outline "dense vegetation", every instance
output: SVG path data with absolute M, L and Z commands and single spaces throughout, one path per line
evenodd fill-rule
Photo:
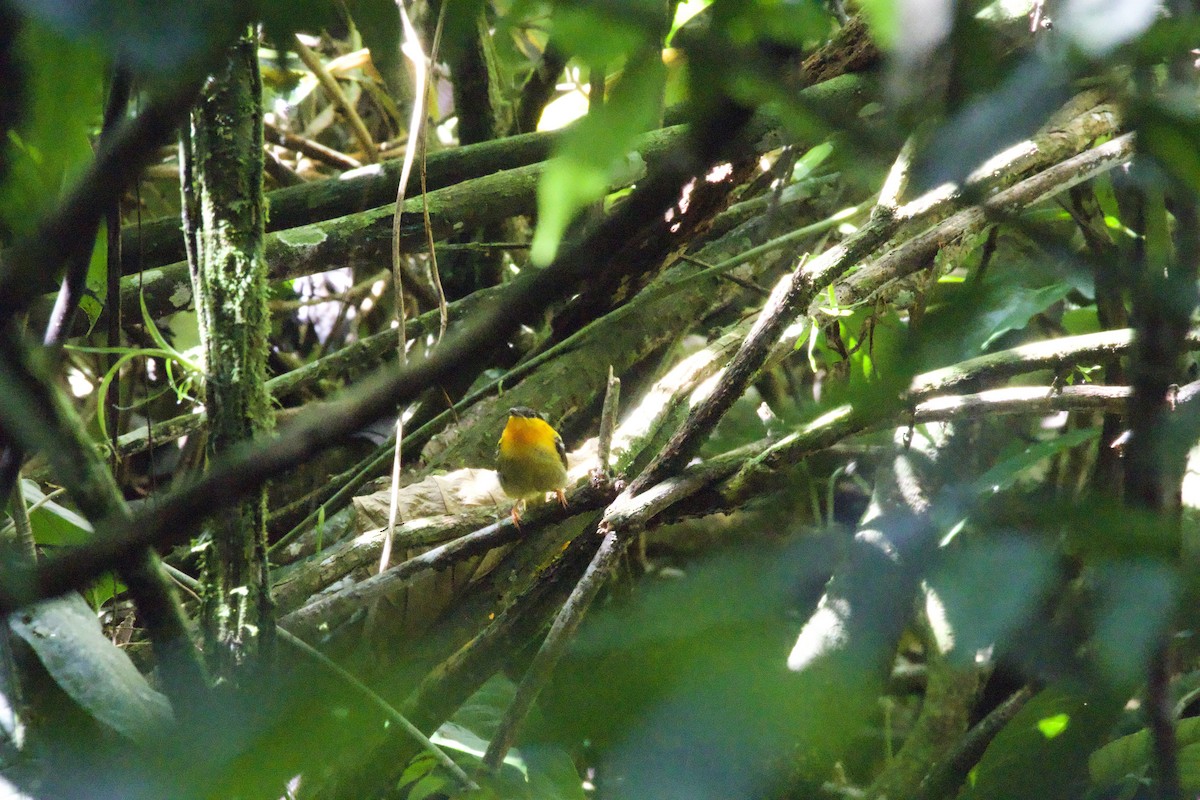
M 1200 653 L 1197 636 L 1200 387 L 1193 360 L 1200 241 L 1197 10 L 1186 0 L 928 3 L 749 0 L 425 0 L 260 0 L 256 3 L 0 0 L 0 494 L 0 606 L 8 615 L 0 650 L 0 781 L 17 797 L 1179 798 L 1200 792 Z M 492 467 L 509 408 L 535 407 L 564 437 L 571 470 L 565 504 L 531 502 L 516 525 Z

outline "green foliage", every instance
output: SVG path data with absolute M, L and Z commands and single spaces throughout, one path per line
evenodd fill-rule
M 20 113 L 18 126 L 7 131 L 7 139 L 0 142 L 7 168 L 0 186 L 0 243 L 32 232 L 40 218 L 53 207 L 56 200 L 92 158 L 90 138 L 98 130 L 102 112 L 105 61 L 94 46 L 60 35 L 47 26 L 30 21 L 22 27 L 17 39 L 15 56 L 25 67 L 24 107 Z
M 933 602 L 944 612 L 945 636 L 950 640 L 952 656 L 966 664 L 973 663 L 978 654 L 995 645 L 997 657 L 1003 657 L 1057 582 L 1054 553 L 1043 542 L 1014 535 L 1000 536 L 991 531 L 992 535 L 987 541 L 972 541 L 947 553 L 928 580 Z M 934 621 L 935 631 L 940 622 Z
M 579 211 L 604 196 L 617 167 L 636 136 L 651 127 L 658 115 L 658 100 L 661 95 L 665 73 L 658 50 L 643 50 L 628 62 L 622 77 L 603 106 L 568 132 L 555 157 L 548 164 L 538 189 L 539 222 L 532 245 L 531 258 L 535 264 L 545 265 L 551 261 L 569 224 Z
M 176 70 L 197 67 L 230 41 L 239 28 L 239 16 L 229 13 L 226 4 L 212 0 L 170 0 L 151 4 L 126 0 L 103 3 L 77 2 L 58 2 L 54 0 L 18 0 L 17 5 L 74 40 L 82 40 L 104 48 L 148 76 L 168 74 Z
M 78 594 L 70 594 L 44 602 L 14 617 L 10 624 L 11 630 L 31 648 L 58 686 L 93 717 L 123 736 L 135 742 L 149 743 L 162 735 L 172 720 L 172 710 L 165 697 L 154 690 L 125 653 L 104 636 L 95 614 Z
M 1081 794 L 1091 751 L 1100 744 L 1119 716 L 1123 700 L 1111 697 L 1082 695 L 1071 686 L 1054 685 L 1040 692 L 1027 703 L 991 743 L 973 774 L 969 788 L 962 796 L 964 800 L 984 800 L 1019 797 L 1058 798 L 1075 798 Z
M 1093 753 L 1089 760 L 1089 773 L 1093 784 L 1099 788 L 1107 787 L 1120 783 L 1141 784 L 1149 768 L 1151 739 L 1148 731 L 1144 729 L 1113 741 Z M 1177 743 L 1180 748 L 1181 776 L 1184 792 L 1200 792 L 1200 763 L 1196 762 L 1200 754 L 1200 718 L 1194 717 L 1180 721 L 1176 728 Z
M 962 788 L 962 798 L 1078 798 L 1089 790 L 1133 796 L 1152 775 L 1149 733 L 1136 706 L 1148 664 L 1166 641 L 1176 643 L 1180 669 L 1195 669 L 1190 642 L 1194 613 L 1193 519 L 1122 504 L 1111 435 L 1127 422 L 1101 412 L 984 414 L 953 421 L 964 449 L 936 452 L 942 428 L 915 422 L 908 390 L 915 373 L 1020 344 L 1100 329 L 1104 301 L 1139 324 L 1159 312 L 1189 320 L 1196 297 L 1186 209 L 1200 191 L 1200 116 L 1193 91 L 1176 79 L 1200 39 L 1195 21 L 1163 17 L 1145 0 L 1112 3 L 1111 22 L 1072 3 L 1055 21 L 1058 43 L 1001 34 L 994 15 L 963 5 L 946 21 L 945 40 L 890 0 L 861 3 L 876 44 L 889 53 L 881 82 L 861 81 L 870 102 L 836 109 L 798 100 L 802 61 L 834 31 L 825 7 L 809 0 L 704 0 L 679 4 L 673 21 L 660 1 L 466 2 L 446 4 L 446 53 L 485 32 L 500 60 L 494 95 L 514 103 L 551 41 L 573 59 L 559 80 L 577 93 L 593 67 L 612 76 L 604 100 L 559 138 L 538 187 L 536 234 L 520 220 L 503 232 L 518 239 L 491 275 L 549 264 L 583 211 L 609 212 L 637 190 L 625 176 L 634 139 L 664 118 L 664 98 L 679 99 L 695 121 L 730 101 L 754 109 L 774 137 L 753 180 L 726 199 L 735 211 L 690 242 L 672 242 L 674 256 L 714 245 L 733 258 L 769 238 L 801 232 L 767 257 L 701 282 L 713 299 L 688 325 L 663 332 L 644 319 L 653 346 L 628 358 L 636 409 L 661 375 L 720 336 L 743 334 L 790 269 L 888 218 L 868 213 L 904 138 L 918 153 L 902 202 L 943 181 L 960 181 L 1001 150 L 1033 133 L 1081 84 L 1105 90 L 1137 134 L 1137 162 L 1031 208 L 996 211 L 983 226 L 951 236 L 883 290 L 841 301 L 850 284 L 814 286 L 815 314 L 801 308 L 756 388 L 730 409 L 700 452 L 708 467 L 819 429 L 829 408 L 858 426 L 794 464 L 759 461 L 751 503 L 716 483 L 648 524 L 647 574 L 638 551 L 592 610 L 498 775 L 484 780 L 478 797 L 574 799 L 811 796 L 830 781 L 867 794 L 936 703 L 934 687 L 896 689 L 911 664 L 936 672 L 932 643 L 905 633 L 921 600 L 955 670 L 971 671 L 982 658 L 1043 689 L 994 739 Z M 165 702 L 95 627 L 95 615 L 76 598 L 34 609 L 13 624 L 57 686 L 130 751 L 102 769 L 159 796 L 279 797 L 289 781 L 320 798 L 345 758 L 401 751 L 362 796 L 395 790 L 411 800 L 465 795 L 449 769 L 380 719 L 380 710 L 310 663 L 294 664 L 234 700 L 218 694 L 195 720 L 161 735 Z M 12 52 L 28 70 L 24 104 L 3 141 L 0 228 L 5 245 L 35 229 L 92 158 L 106 71 L 113 62 L 133 68 L 147 93 L 211 69 L 233 36 L 255 21 L 284 55 L 292 31 L 342 25 L 333 2 L 61 2 L 17 0 L 24 24 Z M 382 659 L 362 648 L 347 659 L 400 703 L 421 681 L 454 677 L 467 700 L 457 710 L 417 708 L 437 744 L 473 776 L 514 693 L 514 681 L 540 640 L 542 617 L 521 646 L 466 676 L 454 654 L 500 614 L 525 610 L 507 592 L 526 573 L 473 567 L 447 572 L 474 605 L 464 612 L 453 595 Z M 144 304 L 124 346 L 71 345 L 70 358 L 99 384 L 79 405 L 85 416 L 111 405 L 114 379 L 128 376 L 121 432 L 95 416 L 102 439 L 162 419 L 162 406 L 195 408 L 203 367 L 182 343 L 197 333 L 181 314 L 166 325 Z M 293 232 L 272 246 L 305 251 L 309 273 L 348 266 L 354 286 L 338 306 L 337 333 L 317 341 L 279 292 L 274 362 L 281 370 L 313 364 L 340 345 L 390 328 L 389 291 L 361 293 L 378 280 L 379 250 L 338 251 Z M 396 144 L 392 97 L 405 88 L 398 9 L 390 0 L 347 0 L 345 9 L 386 80 L 383 90 L 361 71 L 339 76 L 375 140 Z M 1163 385 L 1191 378 L 1180 365 L 1152 363 L 1163 337 L 1151 347 L 997 371 L 947 391 L 966 395 L 1002 385 L 1076 386 L 1151 377 Z M 268 97 L 281 127 L 361 161 L 356 142 L 312 74 L 292 67 Z M 329 563 L 362 544 L 343 540 L 321 501 L 361 466 L 335 455 L 315 466 L 315 495 L 279 480 L 278 518 L 318 502 L 316 548 Z M 568 384 L 575 350 L 550 363 L 563 372 L 530 374 L 573 446 L 594 429 L 594 392 Z M 91 523 L 38 484 L 23 484 L 38 544 L 60 548 L 94 541 Z M 1200 434 L 1196 402 L 1158 409 L 1157 454 L 1171 486 Z M 898 487 L 909 509 L 878 488 L 901 439 L 902 468 L 936 465 L 936 481 Z M 129 459 L 119 474 L 128 497 L 157 495 L 186 473 L 165 474 Z M 344 656 L 387 609 L 375 603 L 340 630 L 321 630 L 319 645 Z M 1189 793 L 1200 787 L 1200 724 L 1178 720 L 1182 782 Z M 944 217 L 942 213 L 899 228 L 847 269 L 871 268 Z M 440 147 L 453 137 L 452 73 L 440 68 L 433 92 Z M 93 324 L 105 299 L 103 236 L 93 256 L 84 308 Z M 272 150 L 302 181 L 333 175 L 343 166 Z M 148 183 L 127 208 L 174 207 L 177 185 Z M 477 434 L 489 407 L 452 416 L 445 440 Z M 433 238 L 459 246 L 476 233 L 435 214 Z M 569 321 L 550 308 L 552 338 L 593 322 L 573 304 Z M 331 369 L 295 395 L 323 398 L 342 378 Z M 538 562 L 537 582 L 564 568 L 557 550 Z M 104 578 L 91 595 L 98 605 L 125 588 Z M 862 505 L 884 513 L 846 534 Z M 673 398 L 680 417 L 700 399 L 689 391 Z M 391 231 L 370 231 L 354 247 L 377 247 Z M 459 316 L 470 324 L 496 310 L 480 304 Z M 142 379 L 148 358 L 166 372 L 166 381 Z M 349 37 L 323 50 L 323 58 L 360 46 Z M 604 301 L 621 308 L 631 294 L 625 286 Z M 997 167 L 1007 186 L 1029 173 Z M 460 388 L 480 373 L 464 360 Z M 664 531 L 661 520 L 703 514 Z M 318 561 L 301 559 L 288 581 Z M 170 553 L 184 569 L 195 554 Z M 423 37 L 435 20 L 416 18 Z

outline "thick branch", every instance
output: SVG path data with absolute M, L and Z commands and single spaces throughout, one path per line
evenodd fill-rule
M 403 369 L 387 369 L 370 380 L 349 398 L 315 414 L 305 414 L 283 435 L 257 446 L 240 448 L 219 461 L 207 475 L 175 491 L 136 518 L 129 527 L 117 519 L 99 519 L 97 527 L 105 533 L 95 543 L 69 551 L 38 566 L 34 592 L 10 584 L 0 605 L 12 608 L 35 597 L 57 595 L 106 570 L 142 547 L 179 541 L 189 535 L 196 522 L 340 440 L 345 435 L 393 411 L 397 403 L 415 399 L 426 388 L 450 377 L 459 364 L 510 335 L 519 325 L 533 320 L 547 304 L 575 290 L 582 280 L 592 278 L 610 266 L 604 256 L 619 250 L 630 229 L 658 219 L 674 204 L 683 185 L 695 175 L 704 174 L 719 157 L 727 157 L 724 145 L 739 141 L 730 132 L 740 133 L 751 115 L 742 107 L 730 106 L 719 110 L 691 140 L 696 149 L 680 150 L 640 187 L 619 210 L 600 224 L 576 246 L 565 248 L 558 259 L 542 271 L 526 271 L 506 288 L 503 298 L 460 334 L 447 338 L 432 355 Z

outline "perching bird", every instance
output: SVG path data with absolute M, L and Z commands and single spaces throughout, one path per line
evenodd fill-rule
M 567 482 L 567 461 L 565 448 L 561 437 L 539 412 L 526 407 L 511 408 L 507 422 L 498 444 L 497 471 L 501 487 L 505 493 L 515 501 L 512 511 L 513 523 L 519 525 L 520 508 L 527 499 L 550 492 L 555 493 L 563 507 L 567 505 L 563 489 Z

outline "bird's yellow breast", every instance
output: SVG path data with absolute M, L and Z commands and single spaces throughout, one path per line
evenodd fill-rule
M 545 449 L 555 453 L 555 438 L 557 434 L 551 426 L 540 418 L 514 417 L 509 418 L 500 438 L 499 445 L 501 453 L 505 455 L 510 455 L 527 448 L 534 448 Z
M 561 490 L 567 483 L 566 459 L 557 432 L 545 420 L 530 416 L 510 416 L 499 440 L 497 470 L 501 487 L 508 496 L 520 499 L 532 497 L 542 493 Z

